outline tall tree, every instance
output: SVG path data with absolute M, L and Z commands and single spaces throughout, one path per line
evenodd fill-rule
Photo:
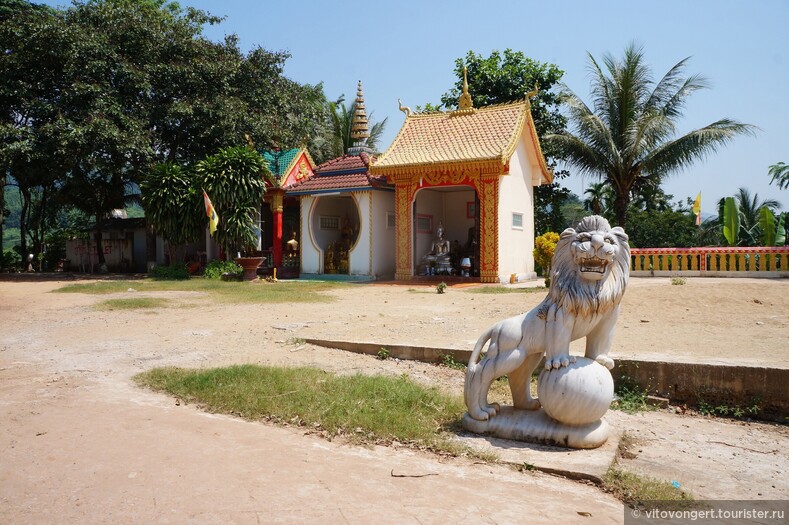
M 467 70 L 469 89 L 474 105 L 478 107 L 523 100 L 527 93 L 538 87 L 538 93 L 531 101 L 531 111 L 537 133 L 541 138 L 547 134 L 562 132 L 567 122 L 561 113 L 557 96 L 552 89 L 561 79 L 563 71 L 553 64 L 539 62 L 525 56 L 523 52 L 506 49 L 502 52 L 495 50 L 486 58 L 469 50 L 465 58 L 458 58 L 455 62 L 455 73 L 457 77 L 454 87 L 441 97 L 442 106 L 426 105 L 428 111 L 444 108 L 455 108 L 462 90 L 464 66 Z M 535 233 L 540 234 L 550 231 L 562 231 L 568 224 L 561 210 L 571 194 L 556 181 L 551 184 L 538 186 L 535 190 Z M 543 142 L 543 152 L 549 165 L 556 166 L 557 151 L 549 144 Z M 567 171 L 556 171 L 554 177 L 560 179 L 567 175 Z
M 604 55 L 602 67 L 589 53 L 588 58 L 593 78 L 591 88 L 592 108 L 566 86 L 562 90 L 561 99 L 567 106 L 574 131 L 550 134 L 546 141 L 583 174 L 588 174 L 610 184 L 615 192 L 614 209 L 617 225 L 626 226 L 629 200 L 644 188 L 658 186 L 667 177 L 691 166 L 741 134 L 754 132 L 755 127 L 725 118 L 680 136 L 675 136 L 676 126 L 688 97 L 695 92 L 708 86 L 707 81 L 699 75 L 683 76 L 688 59 L 678 62 L 656 83 L 645 60 L 643 49 L 634 43 L 625 48 L 623 59 L 619 60 L 609 54 Z
M 780 189 L 789 189 L 789 164 L 782 162 L 778 162 L 778 163 L 769 167 L 769 173 L 771 176 L 771 183 L 775 183 Z

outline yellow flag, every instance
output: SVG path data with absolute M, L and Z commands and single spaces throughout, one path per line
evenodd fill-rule
M 218 220 L 218 216 L 212 204 L 210 199 L 204 189 L 203 191 L 205 208 L 206 210 L 206 214 L 209 219 L 209 227 L 210 235 L 213 235 L 217 228 Z
M 693 212 L 696 216 L 696 223 L 698 226 L 701 222 L 700 218 L 701 206 L 701 193 L 699 192 L 693 204 L 692 209 Z

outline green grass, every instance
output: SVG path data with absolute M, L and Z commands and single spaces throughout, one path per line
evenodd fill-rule
M 171 301 L 162 298 L 142 297 L 128 298 L 110 299 L 102 301 L 93 307 L 99 310 L 124 310 L 147 309 L 161 308 L 167 306 Z
M 464 410 L 463 401 L 458 397 L 445 394 L 435 387 L 424 387 L 403 376 L 395 377 L 355 375 L 336 375 L 314 368 L 292 368 L 240 365 L 206 370 L 190 370 L 175 368 L 159 368 L 137 375 L 134 380 L 140 385 L 176 396 L 185 401 L 198 404 L 208 411 L 236 415 L 244 418 L 305 426 L 324 433 L 329 438 L 340 435 L 354 442 L 367 443 L 385 443 L 395 441 L 416 446 L 458 454 L 468 450 L 453 441 L 448 431 L 456 426 Z
M 676 502 L 685 502 L 688 507 L 693 506 L 693 496 L 669 482 L 611 467 L 603 478 L 603 488 L 625 503 L 631 506 L 638 506 L 647 501 L 658 501 L 665 504 L 672 503 L 671 508 L 678 508 L 683 505 L 677 505 Z
M 186 291 L 208 293 L 212 300 L 235 303 L 275 303 L 298 302 L 330 302 L 333 297 L 319 293 L 349 285 L 343 283 L 319 281 L 301 282 L 284 282 L 270 283 L 228 282 L 195 278 L 185 281 L 162 281 L 149 279 L 130 281 L 104 281 L 89 283 L 68 285 L 54 291 L 61 293 L 111 294 L 125 292 L 130 288 L 141 292 L 160 291 Z
M 541 287 L 513 288 L 502 286 L 484 286 L 480 287 L 476 287 L 465 290 L 469 293 L 480 294 L 502 294 L 517 293 L 526 294 L 531 293 L 546 292 L 547 288 Z
M 616 396 L 611 408 L 631 414 L 641 412 L 655 410 L 654 406 L 647 403 L 648 391 L 642 388 L 631 378 L 627 376 L 622 376 L 616 383 Z

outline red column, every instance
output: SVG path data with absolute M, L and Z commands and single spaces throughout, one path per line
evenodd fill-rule
M 282 246 L 283 234 L 282 230 L 283 216 L 283 202 L 284 192 L 281 190 L 275 190 L 272 196 L 273 233 L 273 265 L 278 268 L 282 266 Z
M 278 211 L 273 211 L 273 262 L 275 267 L 281 267 L 282 261 L 282 222 L 283 214 L 281 209 Z

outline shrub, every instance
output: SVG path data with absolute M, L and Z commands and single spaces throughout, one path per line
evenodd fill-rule
M 190 278 L 190 276 L 186 264 L 175 264 L 177 265 L 163 266 L 155 266 L 151 272 L 151 277 L 157 280 L 185 280 Z
M 223 261 L 213 260 L 206 265 L 203 276 L 208 279 L 221 279 L 222 275 L 226 273 L 237 274 L 241 274 L 243 270 L 240 265 L 232 261 Z
M 558 233 L 552 232 L 548 232 L 535 238 L 535 247 L 533 252 L 535 263 L 542 268 L 546 286 L 550 286 L 550 276 L 551 262 L 555 249 L 560 237 Z

